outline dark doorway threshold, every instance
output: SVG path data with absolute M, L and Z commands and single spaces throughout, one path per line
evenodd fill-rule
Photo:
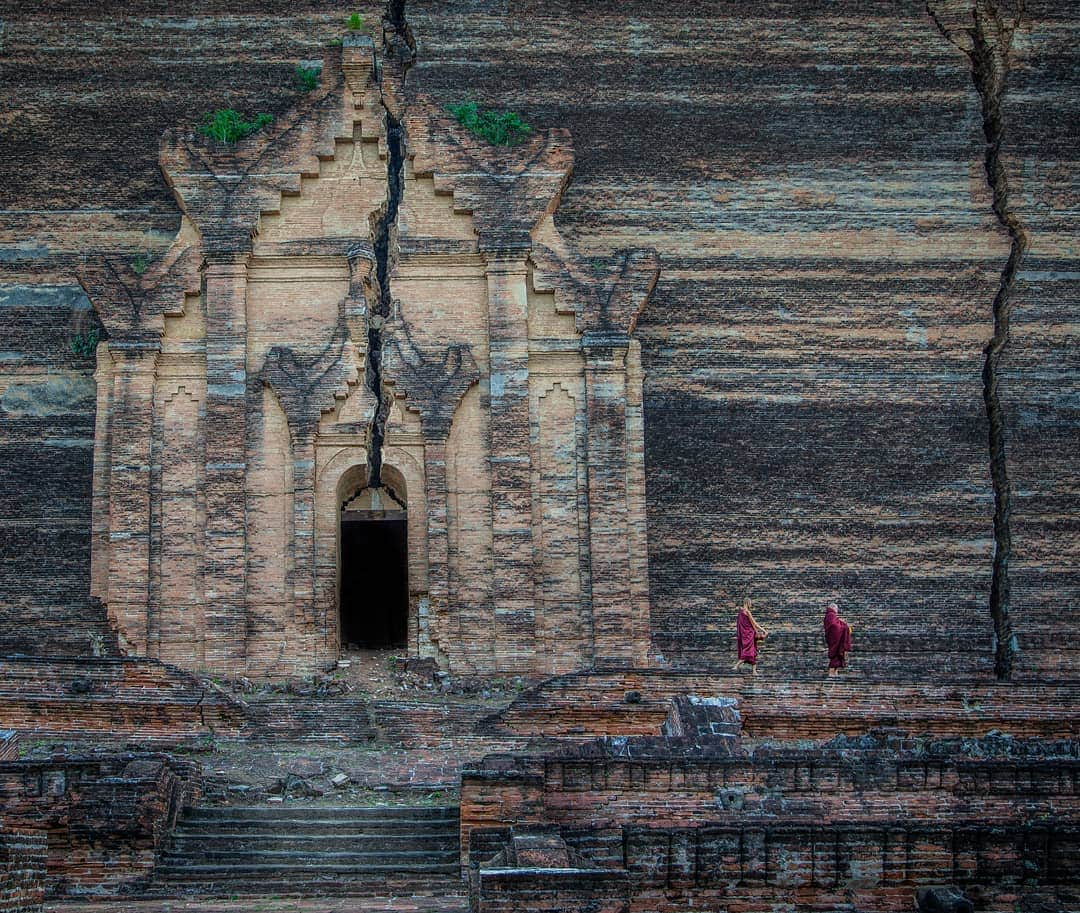
M 407 635 L 408 601 L 407 538 L 405 518 L 352 518 L 343 513 L 341 521 L 340 643 L 342 648 L 381 649 L 405 647 Z

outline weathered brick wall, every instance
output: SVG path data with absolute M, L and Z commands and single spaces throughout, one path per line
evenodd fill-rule
M 934 631 L 927 656 L 909 655 L 889 669 L 918 675 L 967 674 L 973 666 L 935 655 L 944 640 L 989 645 L 987 606 L 993 531 L 981 349 L 992 332 L 991 304 L 1009 246 L 994 218 L 984 170 L 982 116 L 967 57 L 943 38 L 921 3 L 860 5 L 858 18 L 839 16 L 833 4 L 800 3 L 773 7 L 760 20 L 729 4 L 526 4 L 481 18 L 472 4 L 409 4 L 409 16 L 420 45 L 415 77 L 442 101 L 455 101 L 468 88 L 535 121 L 569 126 L 578 154 L 574 180 L 558 219 L 571 237 L 598 252 L 631 242 L 656 245 L 665 265 L 656 296 L 643 319 L 653 617 L 660 652 L 673 661 L 714 662 L 730 654 L 731 602 L 747 594 L 759 600 L 758 618 L 775 633 L 817 632 L 822 597 L 835 592 L 861 625 L 858 636 L 884 629 L 898 636 L 870 653 L 891 657 L 911 633 Z M 1053 442 L 1075 433 L 1076 413 L 1049 389 L 1076 386 L 1076 368 L 1063 349 L 1072 332 L 1050 302 L 1075 299 L 1075 283 L 1064 273 L 1061 232 L 1071 221 L 1066 165 L 1040 151 L 1037 138 L 1057 138 L 1077 75 L 1065 45 L 1074 25 L 1048 4 L 1038 4 L 1014 43 L 1014 100 L 1007 109 L 1006 154 L 1025 199 L 1036 198 L 1046 219 L 1042 242 L 1054 271 L 1036 271 L 1042 304 L 1016 304 L 1048 371 L 1036 382 L 1034 350 L 1025 369 L 1028 388 L 1003 389 L 1018 472 L 1039 479 L 1039 488 L 1018 496 L 1016 609 L 1027 671 L 1074 675 L 1077 654 L 1054 641 L 1045 603 L 1074 608 L 1069 526 L 1068 456 L 1055 445 L 1029 457 L 1021 438 L 1036 427 Z M 1054 100 L 1030 103 L 1035 85 L 1050 90 Z
M 0 825 L 0 913 L 39 913 L 43 905 L 46 853 L 46 834 L 23 830 L 14 830 Z
M 986 909 L 1070 910 L 1078 897 L 1075 869 L 1080 847 L 1080 829 L 1030 824 L 1007 826 L 901 823 L 826 825 L 814 823 L 775 823 L 741 826 L 719 820 L 699 827 L 654 827 L 644 825 L 622 828 L 610 842 L 617 853 L 605 862 L 628 874 L 629 910 L 653 913 L 691 909 L 786 910 L 857 909 L 863 911 L 911 911 L 919 886 L 954 883 Z M 582 904 L 613 902 L 610 880 L 566 875 L 561 890 Z M 521 894 L 517 910 L 550 909 L 550 896 L 534 889 Z M 489 831 L 473 834 L 482 846 L 481 857 L 506 841 L 507 831 Z M 588 834 L 566 832 L 567 844 L 581 847 L 589 841 Z
M 6 823 L 48 834 L 47 888 L 50 893 L 109 893 L 141 883 L 149 876 L 157 851 L 181 809 L 195 797 L 198 786 L 192 765 L 155 755 L 126 755 L 91 759 L 57 757 L 48 761 L 17 761 L 0 763 L 0 792 Z
M 93 357 L 72 352 L 72 341 L 93 331 L 98 324 L 80 290 L 66 285 L 0 285 L 0 653 L 40 654 L 51 649 L 82 655 L 90 655 L 89 634 L 97 633 L 107 651 L 111 640 L 100 611 L 89 601 L 90 491 L 94 426 Z
M 441 3 L 406 3 L 420 56 L 412 76 L 442 104 L 468 96 L 514 108 L 537 126 L 567 126 L 576 148 L 575 180 L 559 213 L 560 230 L 594 254 L 647 243 L 662 252 L 664 275 L 643 321 L 652 615 L 661 654 L 675 662 L 716 662 L 730 651 L 730 603 L 745 594 L 759 600 L 758 618 L 776 635 L 775 664 L 798 673 L 804 635 L 817 635 L 820 598 L 835 591 L 855 619 L 869 669 L 884 675 L 966 675 L 984 670 L 991 637 L 986 611 L 993 535 L 981 350 L 991 332 L 991 304 L 1008 251 L 983 170 L 983 118 L 967 57 L 941 35 L 921 3 L 872 3 L 845 17 L 828 3 L 782 3 L 757 19 L 732 3 Z M 178 217 L 155 164 L 161 131 L 221 104 L 279 114 L 293 98 L 291 68 L 336 34 L 352 5 L 274 2 L 247 11 L 232 4 L 127 5 L 122 21 L 91 6 L 4 5 L 2 100 L 27 114 L 0 128 L 0 166 L 9 177 L 0 190 L 0 282 L 67 283 L 81 254 L 102 249 L 127 256 L 164 247 Z M 1023 651 L 1020 674 L 1074 678 L 1077 652 L 1058 634 L 1076 621 L 1075 410 L 1074 256 L 1067 242 L 1075 227 L 1074 144 L 1065 140 L 1077 78 L 1075 24 L 1059 6 L 1031 2 L 1015 41 L 1004 106 L 1004 163 L 1030 244 L 1016 291 L 1000 390 L 1013 489 L 1013 606 Z M 25 586 L 23 611 L 46 617 L 48 583 L 67 579 L 41 555 L 63 557 L 74 575 L 63 589 L 84 591 L 87 508 L 52 502 L 63 522 L 35 505 L 88 487 L 89 409 L 42 426 L 4 422 L 2 445 L 13 449 L 4 547 L 3 604 Z M 30 351 L 36 318 L 19 313 L 3 351 Z M 35 441 L 53 448 L 49 468 L 27 466 Z M 60 367 L 59 339 L 40 363 Z M 79 438 L 78 458 L 54 442 Z M 962 4 L 945 4 L 953 22 L 966 13 Z
M 1074 868 L 1078 836 L 1077 829 L 1049 830 L 1039 826 L 991 827 L 909 826 L 820 827 L 809 824 L 744 829 L 720 823 L 708 828 L 638 828 L 626 834 L 626 859 L 632 886 L 631 910 L 665 911 L 725 904 L 747 904 L 751 909 L 792 903 L 798 911 L 845 905 L 864 911 L 911 910 L 918 884 L 956 883 L 992 908 L 1038 909 L 1039 900 L 1067 903 L 1076 899 Z
M 489 771 L 467 772 L 462 783 L 462 833 L 481 828 L 553 822 L 572 828 L 607 828 L 645 820 L 652 826 L 684 826 L 714 822 L 719 814 L 727 823 L 782 819 L 824 823 L 892 820 L 901 807 L 905 818 L 927 821 L 950 817 L 970 821 L 1004 821 L 1015 815 L 1020 802 L 1028 819 L 1077 818 L 1080 811 L 1080 764 L 1074 760 L 942 758 L 883 752 L 818 749 L 780 753 L 758 752 L 751 758 L 718 760 L 688 758 L 672 751 L 664 758 L 548 759 L 536 763 L 535 774 L 495 774 Z
M 461 799 L 462 857 L 482 891 L 484 868 L 500 868 L 499 850 L 514 832 L 558 828 L 567 845 L 593 865 L 629 873 L 631 909 L 652 910 L 750 904 L 755 910 L 787 900 L 800 909 L 846 902 L 865 910 L 910 909 L 915 890 L 920 884 L 959 883 L 972 896 L 997 905 L 1018 900 L 1024 909 L 1038 897 L 1061 902 L 1077 895 L 1075 864 L 1080 847 L 1077 742 L 1027 743 L 1004 740 L 928 743 L 921 752 L 826 748 L 758 752 L 738 758 L 691 757 L 674 743 L 666 747 L 657 740 L 630 739 L 610 746 L 610 756 L 552 756 L 511 765 L 495 757 L 463 776 Z M 547 895 L 531 886 L 521 894 L 519 910 L 546 909 Z M 567 880 L 588 898 L 585 881 Z M 513 808 L 520 803 L 523 817 L 515 822 Z
M 177 229 L 179 212 L 157 166 L 158 145 L 165 129 L 197 122 L 205 112 L 221 106 L 278 114 L 298 98 L 292 73 L 299 60 L 319 59 L 323 44 L 341 33 L 345 17 L 357 9 L 376 22 L 379 14 L 365 5 L 333 3 L 278 3 L 245 10 L 228 3 L 172 8 L 165 16 L 157 3 L 127 4 L 121 15 L 92 4 L 0 4 L 0 96 L 6 109 L 23 111 L 20 123 L 0 126 L 0 300 L 0 653 L 89 655 L 88 635 L 101 634 L 108 652 L 116 652 L 102 609 L 89 600 L 92 447 L 94 434 L 94 358 L 72 353 L 72 340 L 99 326 L 74 278 L 82 258 L 102 251 L 125 259 L 161 253 Z

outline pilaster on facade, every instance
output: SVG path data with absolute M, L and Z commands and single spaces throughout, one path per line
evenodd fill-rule
M 482 250 L 486 266 L 488 297 L 491 492 L 494 571 L 493 590 L 497 660 L 502 668 L 515 671 L 528 671 L 535 648 L 535 558 L 533 536 L 532 469 L 530 456 L 529 359 L 527 277 L 527 247 L 503 244 Z
M 147 627 L 150 579 L 152 425 L 154 417 L 154 381 L 159 347 L 153 339 L 141 338 L 114 342 L 110 347 L 112 389 L 110 407 L 107 490 L 109 503 L 107 604 L 110 620 L 121 633 L 132 651 L 143 654 L 147 652 Z
M 596 661 L 598 665 L 612 664 L 631 665 L 638 647 L 626 633 L 638 631 L 631 594 L 631 575 L 630 532 L 628 519 L 627 402 L 627 360 L 630 344 L 629 336 L 609 333 L 586 335 L 581 342 L 585 363 L 587 425 L 588 487 L 593 619 Z
M 247 554 L 246 541 L 245 481 L 247 464 L 247 328 L 246 305 L 248 253 L 231 249 L 208 251 L 204 270 L 204 297 L 206 318 L 207 397 L 205 407 L 205 568 L 207 644 L 207 661 L 218 668 L 240 663 L 244 653 Z

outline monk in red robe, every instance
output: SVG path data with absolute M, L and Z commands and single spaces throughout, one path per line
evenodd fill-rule
M 737 616 L 736 629 L 738 658 L 731 671 L 736 671 L 745 663 L 750 665 L 755 676 L 757 673 L 756 664 L 758 652 L 758 644 L 767 636 L 767 632 L 756 622 L 751 611 L 751 601 L 747 598 L 740 608 Z
M 827 607 L 824 619 L 824 635 L 828 652 L 829 662 L 828 675 L 835 675 L 845 667 L 845 654 L 851 650 L 851 636 L 852 626 L 841 619 L 838 614 L 838 606 L 834 603 L 830 603 Z

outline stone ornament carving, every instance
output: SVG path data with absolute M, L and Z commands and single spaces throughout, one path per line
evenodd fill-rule
M 419 414 L 425 435 L 434 439 L 445 439 L 449 432 L 454 413 L 464 394 L 480 377 L 471 345 L 454 342 L 444 346 L 418 347 L 401 317 L 396 315 L 385 325 L 386 339 L 383 349 L 384 379 L 405 401 L 407 407 Z

